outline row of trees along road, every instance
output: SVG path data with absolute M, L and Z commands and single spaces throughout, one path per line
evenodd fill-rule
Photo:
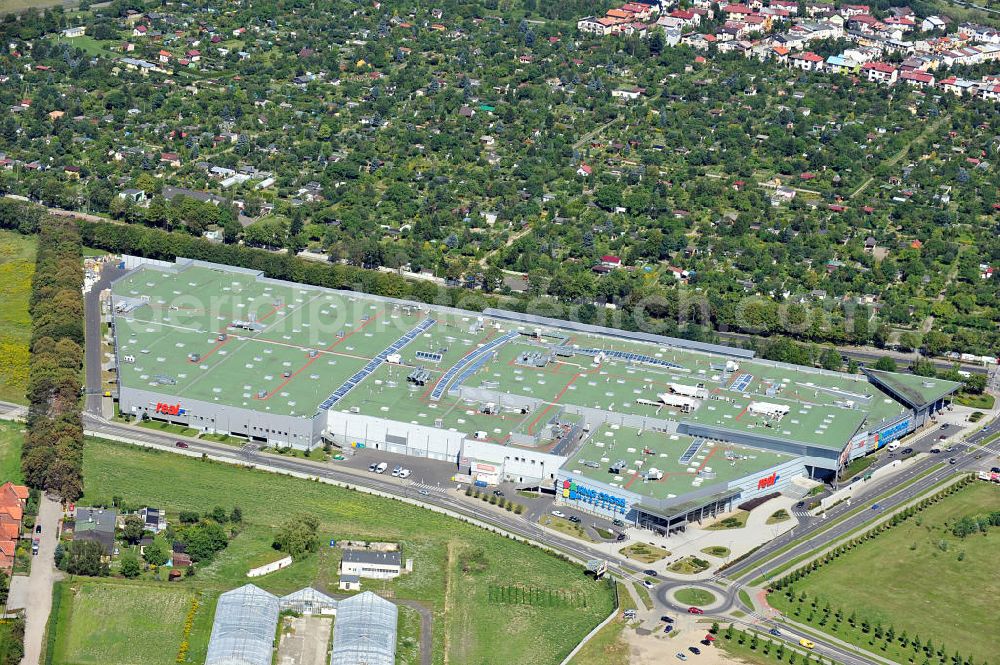
M 22 468 L 26 482 L 32 487 L 53 491 L 68 500 L 76 500 L 82 493 L 83 434 L 80 393 L 84 338 L 84 307 L 82 294 L 81 241 L 76 223 L 69 219 L 46 217 L 40 227 L 36 263 L 29 306 L 33 326 L 30 353 L 28 429 L 22 455 Z

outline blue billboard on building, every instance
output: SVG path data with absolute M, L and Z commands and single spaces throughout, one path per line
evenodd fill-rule
M 911 428 L 911 418 L 907 418 L 875 432 L 869 450 L 877 450 L 906 434 Z

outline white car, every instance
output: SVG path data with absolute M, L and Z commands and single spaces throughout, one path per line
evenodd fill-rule
M 556 510 L 554 510 L 550 512 L 553 516 L 561 518 L 565 518 L 566 516 L 563 512 Z
M 402 467 L 398 465 L 393 468 L 391 476 L 395 477 L 399 477 L 401 473 L 402 469 Z
M 388 468 L 388 464 L 384 462 L 378 464 L 375 470 L 375 472 L 379 474 L 383 474 L 387 469 Z
M 643 580 L 642 584 L 648 589 L 652 589 L 655 585 L 654 583 L 649 580 Z
M 411 475 L 411 471 L 408 469 L 402 468 L 399 473 L 399 477 L 403 479 L 407 478 Z

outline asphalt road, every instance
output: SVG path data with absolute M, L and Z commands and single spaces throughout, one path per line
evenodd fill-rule
M 107 388 L 102 385 L 102 368 L 103 356 L 100 351 L 101 337 L 101 308 L 99 296 L 101 291 L 110 287 L 112 280 L 125 273 L 112 263 L 104 265 L 100 278 L 85 295 L 85 383 L 86 387 L 85 410 L 91 413 L 100 414 L 103 391 Z

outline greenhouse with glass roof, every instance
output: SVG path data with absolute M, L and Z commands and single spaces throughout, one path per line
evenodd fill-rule
M 205 665 L 269 665 L 272 660 L 272 649 L 279 616 L 279 601 L 278 597 L 251 584 L 221 594 L 217 604 Z
M 326 614 L 336 614 L 330 665 L 394 665 L 398 611 L 394 604 L 370 592 L 365 592 L 340 601 L 309 587 L 280 598 L 252 584 L 247 585 L 221 594 L 218 601 L 205 665 L 271 665 L 274 642 L 281 610 L 289 610 L 304 614 Z
M 370 592 L 364 592 L 338 603 L 330 665 L 394 665 L 398 609 L 394 604 Z

